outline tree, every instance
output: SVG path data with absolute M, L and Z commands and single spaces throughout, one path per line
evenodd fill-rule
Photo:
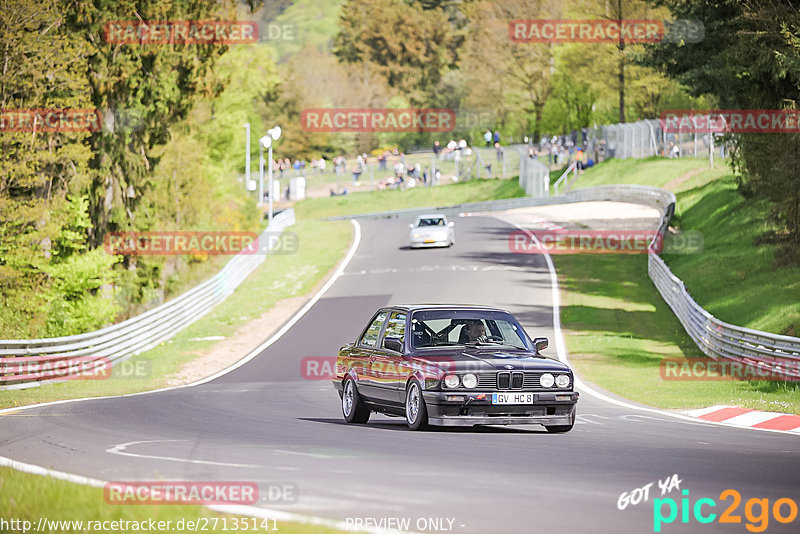
M 534 18 L 557 18 L 559 5 L 549 0 L 484 0 L 477 3 L 469 16 L 473 22 L 465 43 L 466 53 L 460 64 L 465 73 L 466 81 L 469 91 L 466 101 L 468 106 L 477 108 L 490 106 L 498 121 L 504 123 L 514 114 L 514 110 L 522 109 L 528 118 L 518 134 L 533 132 L 535 138 L 539 137 L 544 106 L 552 92 L 552 77 L 555 70 L 555 47 L 549 43 L 518 43 L 511 40 L 508 34 L 509 24 L 512 20 Z
M 669 0 L 664 2 L 676 18 L 701 20 L 705 28 L 705 38 L 697 44 L 663 43 L 650 46 L 643 62 L 663 68 L 668 75 L 688 87 L 694 96 L 712 94 L 722 109 L 798 109 L 800 96 L 800 7 L 787 0 Z M 733 154 L 734 168 L 740 171 L 740 189 L 745 195 L 763 194 L 773 201 L 772 219 L 778 226 L 774 238 L 784 244 L 783 252 L 797 261 L 800 247 L 800 182 L 797 178 L 798 164 L 795 155 L 800 153 L 800 135 L 793 133 L 751 133 L 732 136 L 735 147 Z
M 419 4 L 407 4 L 401 0 L 348 0 L 343 7 L 340 18 L 340 29 L 334 41 L 334 52 L 338 59 L 345 64 L 372 63 L 377 71 L 387 82 L 389 86 L 402 93 L 415 106 L 422 106 L 436 99 L 436 93 L 445 73 L 453 64 L 454 58 L 450 46 L 452 38 L 451 26 L 444 12 L 438 8 L 424 10 Z

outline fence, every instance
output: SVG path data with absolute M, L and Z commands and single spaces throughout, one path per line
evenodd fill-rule
M 716 149 L 719 157 L 725 157 L 726 149 L 719 136 L 693 130 L 680 130 L 676 133 L 672 132 L 665 132 L 660 120 L 646 119 L 640 121 L 607 125 L 575 131 L 568 136 L 570 143 L 584 146 L 588 155 L 598 162 L 611 158 L 625 159 L 655 156 L 676 157 L 710 157 Z
M 537 197 L 544 197 L 549 195 L 550 177 L 550 172 L 548 167 L 537 160 L 531 158 L 526 155 L 520 154 L 519 165 L 519 184 L 525 191 L 526 195 Z
M 170 338 L 182 329 L 207 313 L 217 304 L 226 299 L 265 259 L 265 253 L 241 253 L 233 257 L 216 275 L 172 300 L 130 319 L 94 332 L 64 337 L 28 340 L 0 340 L 0 389 L 18 389 L 38 386 L 42 383 L 64 380 L 62 373 L 64 369 L 78 368 L 82 372 L 90 372 L 96 367 L 105 367 L 108 363 L 114 365 L 132 356 L 143 352 Z M 270 250 L 275 242 L 269 237 L 281 232 L 295 222 L 293 209 L 278 213 L 259 239 L 259 244 L 266 243 Z
M 681 280 L 674 275 L 664 261 L 652 251 L 648 256 L 648 273 L 657 289 L 701 351 L 713 359 L 722 359 L 759 366 L 787 379 L 800 379 L 800 338 L 769 333 L 729 324 L 714 317 L 694 301 Z M 517 208 L 588 201 L 609 201 L 641 203 L 658 209 L 662 214 L 658 230 L 663 236 L 668 230 L 669 222 L 674 213 L 676 199 L 672 193 L 658 188 L 639 185 L 613 185 L 582 188 L 555 197 L 527 197 L 461 204 L 447 207 L 431 207 L 336 217 L 330 219 L 408 217 L 434 212 L 450 214 L 501 211 Z

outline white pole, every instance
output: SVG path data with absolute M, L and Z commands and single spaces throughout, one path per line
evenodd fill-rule
M 245 187 L 247 191 L 249 186 L 251 175 L 251 165 L 250 142 L 250 122 L 243 124 L 246 130 L 246 168 Z
M 269 200 L 268 205 L 268 222 L 271 223 L 273 218 L 273 196 L 274 191 L 273 182 L 273 167 L 272 163 L 273 159 L 272 150 L 272 144 L 270 144 L 268 151 L 269 162 L 268 173 Z
M 713 169 L 714 167 L 714 141 L 713 132 L 709 130 L 709 158 L 710 168 Z
M 263 207 L 264 169 L 263 146 L 261 142 L 259 142 L 259 193 L 258 204 L 259 208 Z M 263 213 L 260 215 L 263 216 Z

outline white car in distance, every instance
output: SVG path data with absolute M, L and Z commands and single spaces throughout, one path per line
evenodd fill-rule
M 442 214 L 420 215 L 413 224 L 409 224 L 410 232 L 410 248 L 437 247 L 448 247 L 455 244 L 455 239 L 454 222 L 448 222 L 446 217 Z

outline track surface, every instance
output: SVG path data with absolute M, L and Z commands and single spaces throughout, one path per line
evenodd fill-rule
M 279 340 L 247 364 L 205 385 L 151 394 L 49 406 L 0 417 L 0 455 L 41 466 L 105 480 L 150 480 L 159 479 L 255 481 L 262 485 L 285 483 L 296 485 L 299 496 L 295 503 L 261 502 L 261 506 L 336 519 L 408 517 L 414 530 L 419 518 L 452 518 L 455 532 L 543 532 L 552 530 L 597 533 L 653 532 L 652 501 L 661 494 L 656 483 L 650 488 L 650 502 L 617 510 L 620 494 L 678 473 L 691 501 L 708 496 L 720 504 L 719 493 L 729 487 L 740 491 L 743 501 L 735 512 L 744 517 L 744 501 L 752 497 L 800 499 L 800 451 L 798 437 L 684 421 L 614 406 L 584 394 L 578 405 L 579 421 L 572 433 L 549 435 L 541 427 L 497 427 L 409 432 L 401 419 L 374 416 L 366 427 L 343 425 L 337 393 L 328 381 L 303 380 L 299 366 L 303 357 L 334 355 L 341 344 L 353 340 L 377 307 L 390 303 L 441 302 L 489 304 L 511 310 L 533 336 L 553 337 L 550 277 L 542 256 L 508 253 L 507 236 L 512 227 L 493 218 L 473 217 L 456 220 L 457 245 L 449 250 L 409 250 L 404 247 L 408 220 L 362 222 L 363 240 L 344 274 L 306 315 Z M 680 523 L 680 514 L 674 524 L 664 526 L 664 532 L 745 532 L 745 517 L 739 525 Z M 795 532 L 800 519 L 786 526 L 771 518 L 767 532 Z M 730 499 L 713 510 L 718 515 L 728 506 Z M 681 496 L 676 489 L 669 495 L 678 501 Z M 555 357 L 554 347 L 544 352 Z

